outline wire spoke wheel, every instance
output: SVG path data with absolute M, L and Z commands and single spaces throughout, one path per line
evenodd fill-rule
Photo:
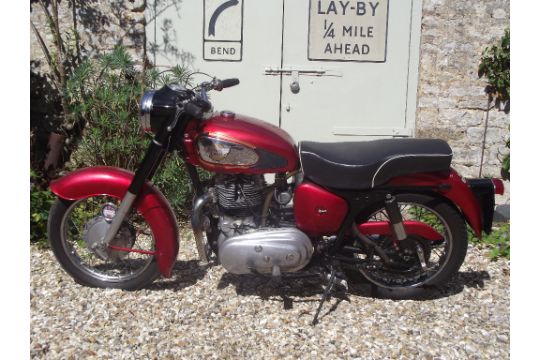
M 121 200 L 108 196 L 94 196 L 76 201 L 58 200 L 52 208 L 49 229 L 49 240 L 54 253 L 65 270 L 79 282 L 86 285 L 102 287 L 114 287 L 128 289 L 133 289 L 141 287 L 154 280 L 158 274 L 154 257 L 155 250 L 154 239 L 150 228 L 143 217 L 134 209 L 127 215 L 117 234 L 108 247 L 102 242 Z
M 356 269 L 368 280 L 380 288 L 391 289 L 402 289 L 422 287 L 428 285 L 437 285 L 449 279 L 459 268 L 463 262 L 467 247 L 467 240 L 465 224 L 461 216 L 454 207 L 439 199 L 428 195 L 420 194 L 398 194 L 396 198 L 404 221 L 410 221 L 421 222 L 430 226 L 442 236 L 441 240 L 429 240 L 415 234 L 409 234 L 405 240 L 397 241 L 388 235 L 370 235 L 371 240 L 375 242 L 385 253 L 391 259 L 390 263 L 386 262 L 372 249 L 365 248 L 365 254 L 358 255 L 366 262 Z M 384 206 L 372 209 L 363 214 L 361 223 L 372 222 L 389 221 L 389 217 Z

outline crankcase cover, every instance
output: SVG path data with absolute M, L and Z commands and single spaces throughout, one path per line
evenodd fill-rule
M 295 272 L 307 265 L 314 251 L 311 241 L 307 235 L 301 231 L 295 228 L 285 228 L 281 229 L 274 229 L 262 230 L 229 238 L 223 242 L 219 249 L 219 259 L 223 267 L 233 274 L 247 274 L 254 273 L 271 274 L 276 266 L 279 267 L 280 272 Z

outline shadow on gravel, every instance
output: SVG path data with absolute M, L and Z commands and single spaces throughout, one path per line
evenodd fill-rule
M 283 302 L 284 310 L 292 309 L 294 303 L 318 303 L 324 290 L 324 283 L 319 277 L 298 279 L 289 279 L 285 278 L 280 282 L 271 278 L 253 275 L 237 275 L 229 273 L 224 273 L 215 287 L 221 290 L 231 285 L 235 287 L 236 294 L 240 296 L 258 296 L 261 300 Z M 484 288 L 486 280 L 490 280 L 490 275 L 485 271 L 467 271 L 456 274 L 445 286 L 419 289 L 418 293 L 407 298 L 420 301 L 433 300 L 448 297 L 462 292 L 465 287 L 479 289 Z M 160 290 L 167 289 L 178 291 L 193 285 L 204 277 L 208 269 L 216 265 L 212 263 L 202 267 L 196 259 L 188 261 L 177 262 L 173 270 L 173 278 L 156 282 L 149 286 L 149 290 Z M 334 304 L 327 310 L 323 310 L 320 319 L 335 311 L 342 301 L 350 302 L 349 295 L 369 298 L 390 299 L 398 300 L 404 298 L 399 292 L 391 291 L 382 291 L 365 279 L 363 282 L 350 283 L 347 291 L 341 286 L 336 286 L 332 292 L 330 302 Z
M 378 288 L 372 284 L 366 281 L 362 283 L 353 284 L 348 292 L 357 296 L 399 300 L 402 299 L 410 299 L 420 301 L 432 300 L 449 297 L 461 293 L 465 287 L 470 288 L 480 289 L 484 288 L 486 280 L 490 280 L 490 275 L 485 271 L 467 271 L 456 274 L 447 284 L 438 287 L 420 288 L 417 292 L 411 293 L 406 296 L 395 290 L 389 290 Z
M 223 289 L 230 285 L 234 285 L 237 295 L 243 296 L 257 296 L 264 301 L 272 301 L 283 302 L 283 310 L 288 310 L 293 309 L 294 303 L 313 303 L 313 309 L 301 313 L 301 315 L 312 316 L 314 315 L 324 290 L 323 286 L 323 282 L 320 277 L 297 279 L 291 279 L 283 278 L 282 281 L 277 281 L 271 278 L 252 275 L 238 275 L 226 273 L 222 275 L 216 289 Z M 327 304 L 324 308 L 319 317 L 319 321 L 336 310 L 342 301 L 350 302 L 348 294 L 343 287 L 338 285 L 334 287 L 331 298 L 327 302 L 333 303 L 329 309 Z
M 426 300 L 451 296 L 462 292 L 465 287 L 479 289 L 483 289 L 485 285 L 485 281 L 492 279 L 487 271 L 466 271 L 464 272 L 460 272 L 454 276 L 452 280 L 447 284 L 443 286 L 439 287 L 433 295 L 434 297 L 426 298 Z
M 289 279 L 285 278 L 280 282 L 270 278 L 251 275 L 238 275 L 226 273 L 222 275 L 216 289 L 223 289 L 230 285 L 234 285 L 237 295 L 243 296 L 257 296 L 263 300 L 274 301 L 282 301 L 284 310 L 292 309 L 294 303 L 318 303 L 324 290 L 323 283 L 319 277 L 299 279 Z M 342 287 L 337 286 L 332 293 L 332 299 L 339 299 L 328 312 L 329 313 L 335 310 L 340 302 L 344 300 L 349 301 L 347 295 Z
M 303 279 L 285 279 L 281 282 L 266 278 L 249 275 L 237 275 L 224 273 L 216 288 L 222 289 L 230 285 L 235 286 L 237 295 L 243 296 L 252 295 L 258 296 L 264 300 L 276 300 L 275 297 L 280 297 L 284 303 L 284 309 L 291 309 L 293 302 L 318 302 L 324 290 L 323 283 L 319 278 Z M 487 271 L 465 271 L 457 274 L 444 286 L 421 289 L 407 298 L 422 301 L 448 297 L 462 292 L 465 287 L 469 288 L 482 289 L 486 280 L 491 279 Z M 338 285 L 332 293 L 332 297 L 348 301 L 347 294 L 362 297 L 399 300 L 405 298 L 398 291 L 384 291 L 365 280 L 363 282 L 349 283 L 348 292 Z M 317 297 L 309 299 L 291 299 L 291 297 L 304 298 Z M 334 305 L 335 308 L 340 301 Z
M 207 270 L 216 265 L 212 263 L 204 266 L 200 265 L 198 260 L 190 260 L 188 261 L 177 261 L 172 271 L 172 277 L 168 279 L 163 279 L 156 281 L 146 288 L 149 290 L 161 290 L 168 289 L 178 291 L 193 285 L 203 278 L 206 274 Z

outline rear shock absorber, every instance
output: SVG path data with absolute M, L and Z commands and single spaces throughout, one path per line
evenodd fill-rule
M 403 219 L 397 202 L 395 197 L 390 194 L 386 194 L 385 207 L 387 211 L 389 219 L 392 225 L 393 232 L 396 239 L 400 241 L 406 239 L 407 237 L 403 223 Z

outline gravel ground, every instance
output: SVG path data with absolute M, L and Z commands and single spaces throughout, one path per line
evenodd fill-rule
M 509 359 L 509 281 L 509 260 L 491 262 L 484 251 L 471 247 L 459 274 L 444 288 L 422 301 L 394 301 L 371 297 L 369 285 L 351 288 L 347 296 L 338 294 L 324 305 L 319 325 L 310 326 L 322 289 L 320 282 L 313 280 L 296 280 L 276 285 L 266 280 L 249 276 L 236 276 L 226 273 L 221 266 L 203 268 L 198 266 L 194 243 L 190 239 L 181 243 L 181 251 L 172 279 L 159 279 L 148 289 L 132 292 L 109 289 L 96 289 L 80 286 L 61 270 L 50 251 L 31 247 L 31 336 L 30 350 L 32 358 L 69 359 L 87 358 L 142 359 L 218 358 L 285 359 L 353 358 L 364 359 L 453 359 L 474 358 Z

